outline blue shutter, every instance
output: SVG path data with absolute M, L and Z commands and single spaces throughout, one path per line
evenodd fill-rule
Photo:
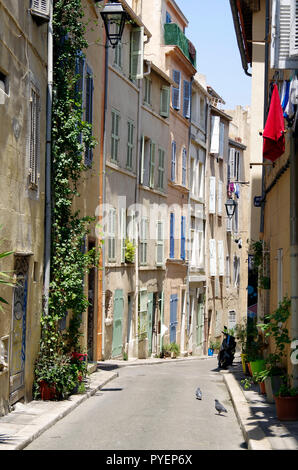
M 186 148 L 183 148 L 182 159 L 182 185 L 186 185 L 186 181 L 187 165 L 187 153 Z
M 170 216 L 170 258 L 174 258 L 174 213 L 171 213 Z
M 184 80 L 183 83 L 183 115 L 184 117 L 189 119 L 190 117 L 190 101 L 191 93 L 190 95 L 191 86 L 191 82 Z
M 181 259 L 184 260 L 185 260 L 185 216 L 181 216 Z
M 173 78 L 174 82 L 179 86 L 177 87 L 172 87 L 172 105 L 174 109 L 179 110 L 180 108 L 180 78 L 181 74 L 180 71 L 174 70 L 173 71 Z
M 170 298 L 170 342 L 176 342 L 176 336 L 177 318 L 177 317 L 178 298 L 177 294 L 172 294 Z
M 166 23 L 171 23 L 171 14 L 170 16 L 169 12 L 166 11 Z
M 171 167 L 171 181 L 173 181 L 173 183 L 176 179 L 176 143 L 174 140 L 172 143 L 172 150 Z

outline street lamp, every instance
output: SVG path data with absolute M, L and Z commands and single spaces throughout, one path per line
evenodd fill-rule
M 229 218 L 232 218 L 234 214 L 236 206 L 237 206 L 237 202 L 233 199 L 228 199 L 225 204 L 227 214 Z
M 126 18 L 126 13 L 121 4 L 117 2 L 109 2 L 103 8 L 100 13 L 102 17 L 105 27 L 107 38 L 114 49 L 116 46 L 121 40 Z

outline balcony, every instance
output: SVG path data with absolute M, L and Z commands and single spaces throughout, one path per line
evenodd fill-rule
M 186 37 L 182 31 L 176 23 L 165 23 L 164 26 L 164 39 L 166 45 L 174 45 L 178 46 L 187 59 L 191 62 L 191 63 L 196 69 L 196 51 L 194 47 L 190 41 Z

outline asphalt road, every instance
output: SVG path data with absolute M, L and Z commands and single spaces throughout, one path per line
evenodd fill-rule
M 216 369 L 217 364 L 215 359 L 173 362 L 170 359 L 163 364 L 135 366 L 128 366 L 118 369 L 119 376 L 44 433 L 24 450 L 180 450 L 242 450 L 246 448 L 228 392 L 221 376 Z M 228 414 L 218 415 L 214 407 L 215 397 L 227 408 Z M 201 401 L 196 399 L 195 392 L 199 385 L 203 396 Z

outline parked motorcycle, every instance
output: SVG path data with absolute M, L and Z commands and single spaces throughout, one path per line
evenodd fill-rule
M 227 331 L 226 326 L 222 332 L 224 334 L 224 338 L 219 351 L 217 359 L 218 359 L 218 367 L 222 369 L 227 369 L 227 367 L 232 365 L 234 358 L 235 354 L 236 344 L 235 337 L 229 334 Z

